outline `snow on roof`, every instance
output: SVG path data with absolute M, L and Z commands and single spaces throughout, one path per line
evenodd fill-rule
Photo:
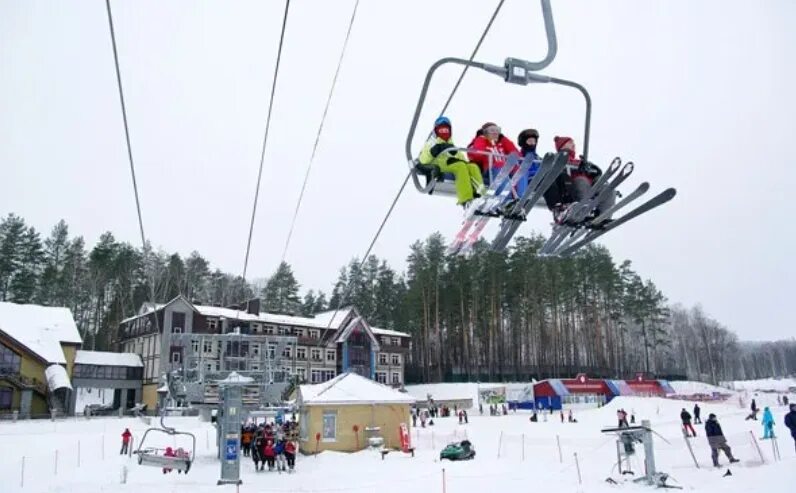
M 377 328 L 378 327 L 371 327 L 372 332 L 376 335 L 394 336 L 399 337 L 411 337 L 410 334 L 403 332 L 393 330 Z
M 48 387 L 50 391 L 55 391 L 61 388 L 67 388 L 71 390 L 72 386 L 65 368 L 57 364 L 52 364 L 45 369 L 45 376 L 47 381 Z
M 253 378 L 241 375 L 233 370 L 225 379 L 219 381 L 218 383 L 222 385 L 232 383 L 250 383 L 255 382 Z
M 66 363 L 62 348 L 60 343 L 82 344 L 82 339 L 78 331 L 70 310 L 62 307 L 50 307 L 0 302 L 0 329 L 49 363 Z
M 333 404 L 342 405 L 373 404 L 414 404 L 415 398 L 408 394 L 402 393 L 392 388 L 351 372 L 339 375 L 333 379 L 320 384 L 310 385 L 301 385 L 299 389 L 302 403 L 306 405 L 329 405 Z
M 210 306 L 200 305 L 194 305 L 194 308 L 203 315 L 213 317 L 222 317 L 230 319 L 253 321 L 257 321 L 260 317 L 249 313 L 244 309 L 236 309 Z
M 134 353 L 121 353 L 97 351 L 78 350 L 76 353 L 75 363 L 78 364 L 107 366 L 132 367 L 142 367 L 143 365 L 140 356 Z

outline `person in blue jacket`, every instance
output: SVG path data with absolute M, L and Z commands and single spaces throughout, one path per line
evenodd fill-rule
M 281 472 L 286 470 L 286 459 L 284 454 L 285 448 L 285 442 L 284 438 L 280 438 L 277 442 L 274 448 L 275 458 L 276 456 L 277 471 Z
M 773 414 L 767 405 L 764 409 L 762 420 L 762 423 L 764 431 L 763 439 L 775 438 L 773 430 L 774 422 Z

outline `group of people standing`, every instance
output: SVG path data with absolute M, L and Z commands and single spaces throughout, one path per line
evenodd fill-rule
M 241 428 L 241 448 L 244 456 L 250 456 L 254 463 L 256 471 L 263 471 L 267 464 L 269 472 L 276 468 L 278 471 L 295 470 L 296 445 L 294 439 L 295 431 L 294 420 L 283 424 L 282 426 L 262 423 L 256 426 L 252 424 L 246 425 Z
M 434 138 L 425 143 L 418 160 L 417 169 L 432 179 L 442 180 L 445 174 L 453 175 L 458 203 L 467 209 L 474 199 L 486 194 L 486 186 L 492 182 L 506 163 L 510 155 L 539 161 L 537 147 L 540 135 L 536 129 L 526 129 L 519 133 L 516 145 L 502 133 L 502 129 L 493 122 L 484 123 L 477 131 L 465 152 L 456 147 L 453 140 L 451 120 L 444 116 L 437 119 L 434 124 Z M 571 137 L 557 135 L 554 140 L 555 152 L 567 152 L 569 165 L 566 171 L 560 174 L 543 195 L 548 207 L 553 213 L 556 223 L 564 222 L 568 208 L 574 203 L 587 198 L 594 180 L 602 174 L 601 169 L 577 155 L 575 143 Z M 520 178 L 503 206 L 504 211 L 510 210 L 523 195 L 530 181 L 539 169 L 538 163 L 527 170 L 527 176 Z M 598 205 L 597 212 L 612 206 L 615 198 L 612 193 Z M 503 183 L 496 184 L 496 192 L 501 193 L 509 181 L 507 177 Z M 513 176 L 520 168 L 516 165 L 508 176 Z

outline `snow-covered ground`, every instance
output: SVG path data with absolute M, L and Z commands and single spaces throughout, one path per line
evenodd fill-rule
M 412 430 L 412 438 L 417 450 L 414 458 L 395 452 L 382 461 L 377 453 L 369 451 L 347 454 L 325 452 L 316 457 L 298 457 L 296 474 L 256 473 L 250 460 L 241 459 L 242 492 L 322 492 L 343 491 L 391 493 L 443 492 L 443 476 L 447 493 L 544 489 L 566 492 L 649 491 L 649 487 L 626 483 L 618 487 L 604 482 L 609 476 L 621 482 L 631 476 L 620 477 L 615 470 L 616 451 L 614 437 L 600 433 L 601 427 L 614 425 L 618 407 L 634 412 L 638 420 L 649 419 L 658 435 L 654 439 L 658 469 L 666 472 L 688 491 L 715 493 L 761 491 L 769 493 L 793 491 L 796 480 L 796 454 L 794 444 L 783 424 L 784 407 L 774 407 L 782 461 L 773 461 L 771 441 L 758 441 L 761 431 L 759 422 L 743 420 L 746 413 L 735 401 L 702 404 L 704 416 L 716 412 L 735 455 L 742 461 L 732 467 L 733 476 L 724 478 L 726 466 L 718 470 L 711 467 L 710 452 L 701 426 L 697 425 L 699 436 L 691 440 L 700 468 L 696 468 L 679 429 L 679 413 L 682 407 L 692 408 L 693 403 L 657 398 L 619 397 L 603 408 L 575 412 L 578 423 L 562 423 L 556 414 L 532 424 L 524 412 L 498 417 L 479 416 L 472 412 L 468 425 L 459 425 L 455 418 L 438 418 L 434 427 Z M 197 435 L 197 458 L 189 475 L 163 474 L 159 468 L 139 466 L 134 459 L 118 455 L 122 430 L 129 426 L 137 441 L 147 427 L 142 421 L 130 418 L 98 418 L 90 420 L 42 421 L 0 424 L 0 492 L 90 492 L 112 491 L 138 493 L 145 491 L 192 493 L 235 491 L 235 486 L 216 487 L 220 466 L 216 458 L 213 427 L 194 418 L 171 418 L 169 423 Z M 456 463 L 438 461 L 440 449 L 446 442 L 466 437 L 472 441 L 477 452 L 475 460 Z M 159 435 L 157 445 L 186 446 L 185 442 Z M 635 457 L 633 466 L 636 471 L 643 470 L 642 457 Z M 124 468 L 128 471 L 126 484 L 121 483 Z M 578 464 L 583 482 L 579 485 Z
M 743 390 L 752 392 L 757 391 L 766 392 L 786 392 L 790 389 L 796 389 L 796 378 L 779 378 L 777 379 L 771 378 L 766 379 L 752 380 L 729 382 L 728 387 L 737 390 Z
M 675 391 L 677 395 L 683 396 L 699 394 L 710 395 L 714 393 L 725 394 L 733 394 L 734 392 L 725 387 L 721 387 L 701 382 L 693 381 L 669 381 L 670 384 Z

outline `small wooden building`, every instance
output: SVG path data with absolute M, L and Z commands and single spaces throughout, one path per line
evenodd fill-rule
M 367 447 L 369 437 L 378 436 L 383 438 L 385 447 L 391 448 L 400 448 L 400 427 L 402 423 L 411 426 L 410 408 L 416 400 L 411 396 L 352 372 L 342 373 L 328 382 L 314 385 L 300 385 L 297 400 L 300 412 L 300 452 L 309 454 L 327 450 L 353 452 Z

